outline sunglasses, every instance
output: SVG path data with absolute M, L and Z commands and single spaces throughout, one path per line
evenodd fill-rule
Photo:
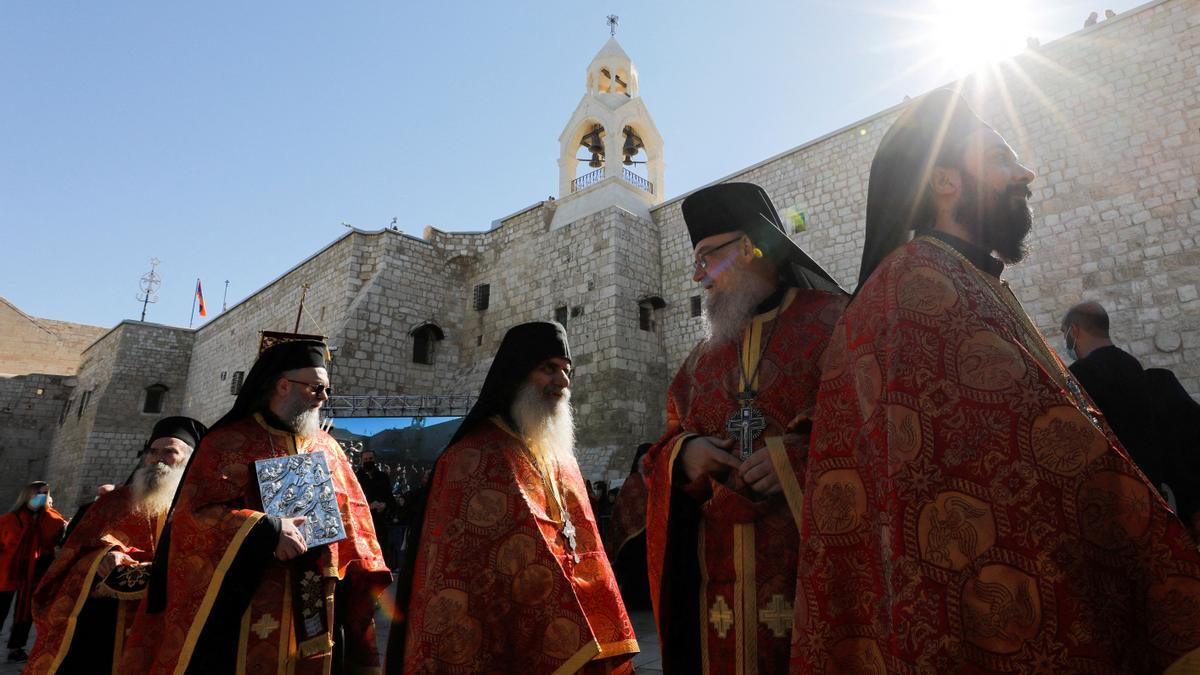
M 296 380 L 289 378 L 283 378 L 290 382 L 303 385 L 309 388 L 309 392 L 313 395 L 320 396 L 323 392 L 332 397 L 334 391 L 332 386 L 319 383 L 312 383 Z

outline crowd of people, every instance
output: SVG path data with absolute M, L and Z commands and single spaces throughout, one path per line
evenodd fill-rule
M 92 503 L 54 556 L 66 522 L 50 506 L 48 485 L 33 482 L 0 524 L 3 604 L 15 603 L 10 659 L 21 659 L 30 618 L 38 629 L 28 673 L 236 673 L 631 672 L 639 646 L 627 610 L 652 608 L 665 671 L 670 673 L 1193 672 L 1200 668 L 1200 553 L 1196 541 L 1200 408 L 1168 370 L 1147 369 L 1113 343 L 1104 307 L 1089 301 L 1067 309 L 1060 328 L 1074 363 L 1064 364 L 1022 308 L 1001 273 L 1024 258 L 1033 171 L 955 92 L 941 90 L 912 103 L 886 133 L 871 165 L 860 282 L 852 295 L 790 239 L 766 191 L 750 183 L 723 183 L 691 193 L 681 205 L 693 249 L 692 280 L 706 291 L 706 334 L 684 361 L 667 390 L 665 430 L 638 450 L 620 485 L 586 482 L 575 458 L 572 355 L 565 328 L 554 322 L 521 323 L 507 330 L 474 405 L 429 473 L 416 480 L 379 462 L 371 450 L 347 451 L 319 426 L 319 411 L 330 390 L 324 344 L 304 339 L 263 350 L 232 409 L 211 427 L 174 416 L 157 423 L 133 476 Z M 374 640 L 376 606 L 386 607 L 391 624 L 384 659 Z M 296 478 L 280 467 L 315 452 L 322 468 Z M 330 527 L 340 535 L 309 546 Z M 280 509 L 312 501 L 309 511 Z

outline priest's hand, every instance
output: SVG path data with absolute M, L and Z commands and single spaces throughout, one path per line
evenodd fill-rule
M 124 553 L 116 550 L 112 550 L 107 553 L 97 569 L 97 576 L 101 579 L 106 578 L 118 565 L 132 565 L 136 564 L 136 560 Z
M 306 523 L 306 517 L 296 517 L 294 518 L 280 518 L 281 528 L 278 542 L 275 551 L 275 557 L 281 561 L 287 561 L 304 554 L 307 550 L 307 545 L 305 539 L 298 526 Z
M 744 483 L 757 493 L 766 496 L 780 493 L 782 489 L 774 464 L 770 457 L 768 449 L 764 447 L 752 453 L 739 467 L 738 476 Z
M 694 481 L 706 474 L 714 474 L 737 469 L 741 462 L 730 453 L 735 441 L 731 438 L 722 438 L 710 436 L 704 437 L 694 437 L 686 442 L 677 460 L 684 471 L 689 482 Z

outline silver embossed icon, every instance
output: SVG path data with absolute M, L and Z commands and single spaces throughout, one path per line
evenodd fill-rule
M 278 517 L 306 517 L 306 522 L 299 527 L 309 548 L 346 538 L 343 522 L 337 503 L 335 490 L 324 452 L 314 452 L 259 460 L 254 463 L 264 509 L 267 514 Z

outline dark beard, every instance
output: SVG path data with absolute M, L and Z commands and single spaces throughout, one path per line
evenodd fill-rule
M 962 169 L 962 195 L 955 213 L 956 220 L 973 231 L 987 250 L 996 252 L 1003 261 L 1010 264 L 1022 261 L 1028 253 L 1025 240 L 1032 227 L 1032 215 L 1027 200 L 1033 194 L 1027 185 L 1015 185 L 1002 192 L 994 194 L 992 200 L 984 201 L 982 193 L 982 187 L 972 176 Z

